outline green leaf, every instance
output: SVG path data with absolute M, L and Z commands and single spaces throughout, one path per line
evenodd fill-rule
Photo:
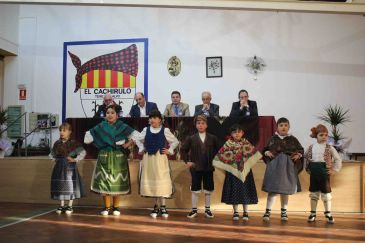
M 336 104 L 335 106 L 330 105 L 324 109 L 324 114 L 317 116 L 317 118 L 331 125 L 331 135 L 333 138 L 336 145 L 339 140 L 340 140 L 344 138 L 342 134 L 337 126 L 339 125 L 343 125 L 344 123 L 351 122 L 349 113 L 349 109 L 346 110 L 340 106 Z
M 7 109 L 2 109 L 4 108 L 0 107 L 0 125 L 1 125 L 5 124 L 8 118 L 7 113 Z
M 339 125 L 343 125 L 344 123 L 351 122 L 349 113 L 349 109 L 345 110 L 341 106 L 337 105 L 334 106 L 330 105 L 324 109 L 325 113 L 317 117 L 317 118 L 330 124 L 330 125 L 335 127 Z

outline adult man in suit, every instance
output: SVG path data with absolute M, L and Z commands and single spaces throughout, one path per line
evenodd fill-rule
M 113 99 L 112 95 L 110 93 L 106 93 L 104 96 L 103 100 L 103 104 L 98 106 L 98 109 L 94 116 L 94 118 L 102 118 L 106 117 L 106 115 L 107 107 L 111 105 L 115 105 L 116 107 L 116 111 L 118 116 L 122 116 L 122 107 L 116 103 Z
M 171 97 L 172 103 L 167 105 L 166 106 L 164 113 L 164 116 L 181 117 L 186 116 L 190 116 L 189 105 L 182 102 L 181 101 L 181 95 L 179 91 L 174 91 L 171 93 Z
M 146 101 L 143 93 L 141 92 L 137 92 L 134 97 L 137 104 L 133 105 L 129 113 L 130 117 L 148 117 L 148 116 L 152 110 L 158 110 L 156 103 Z
M 237 102 L 233 102 L 232 107 L 230 114 L 230 116 L 240 117 L 257 116 L 258 116 L 258 112 L 257 105 L 256 101 L 249 100 L 249 96 L 247 91 L 245 90 L 240 90 L 238 95 L 239 99 L 239 101 Z
M 194 116 L 201 115 L 203 115 L 213 117 L 218 117 L 219 115 L 219 106 L 215 104 L 211 103 L 211 98 L 212 100 L 211 94 L 209 91 L 205 91 L 203 92 L 202 93 L 202 100 L 203 104 L 195 106 L 195 109 Z

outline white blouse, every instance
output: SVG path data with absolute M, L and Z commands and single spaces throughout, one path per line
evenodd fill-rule
M 94 141 L 93 137 L 90 132 L 91 131 L 87 131 L 84 138 L 84 142 L 85 144 L 89 144 L 93 142 Z M 136 142 L 139 137 L 139 133 L 138 131 L 134 131 L 127 137 L 130 139 L 131 139 Z M 121 140 L 116 142 L 116 145 L 122 145 L 126 142 L 125 140 Z M 139 148 L 138 144 L 137 145 Z
M 164 134 L 168 143 L 169 143 L 169 154 L 174 154 L 174 149 L 178 146 L 179 142 L 176 137 L 172 134 L 169 128 L 165 128 L 164 130 Z M 144 151 L 144 140 L 146 135 L 147 127 L 145 127 L 141 133 L 136 141 L 137 146 L 139 147 L 139 151 L 140 153 Z M 160 132 L 162 128 L 163 127 L 156 128 L 152 128 L 154 127 L 150 126 L 150 131 L 155 134 Z
M 199 136 L 202 142 L 204 143 L 206 136 L 206 132 L 202 132 L 204 133 L 199 133 Z
M 314 143 L 312 149 L 312 160 L 309 162 L 325 162 L 324 157 L 325 150 L 326 146 L 326 143 L 321 144 L 317 143 Z M 340 156 L 336 150 L 333 146 L 330 146 L 330 152 L 333 158 L 333 170 L 337 172 L 342 168 L 342 160 Z

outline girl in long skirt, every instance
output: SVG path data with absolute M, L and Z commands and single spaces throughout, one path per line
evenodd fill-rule
M 179 143 L 176 137 L 172 134 L 170 130 L 162 125 L 162 118 L 161 113 L 157 110 L 153 110 L 149 116 L 149 120 L 150 126 L 143 129 L 137 142 L 137 144 L 140 149 L 140 153 L 144 153 L 143 158 L 140 164 L 139 187 L 140 195 L 142 196 L 155 198 L 155 203 L 154 208 L 150 214 L 151 217 L 155 218 L 160 215 L 165 218 L 169 217 L 166 208 L 166 198 L 171 198 L 174 191 L 170 166 L 167 156 L 169 154 L 173 154 L 175 149 Z M 169 145 L 169 150 L 164 146 L 167 142 Z
M 104 204 L 104 208 L 101 212 L 102 215 L 112 214 L 116 216 L 120 215 L 121 195 L 129 194 L 131 191 L 129 171 L 127 156 L 122 148 L 122 147 L 127 148 L 132 141 L 128 139 L 134 140 L 138 137 L 139 133 L 118 119 L 115 105 L 107 106 L 106 119 L 87 132 L 86 131 L 84 142 L 88 144 L 93 142 L 99 150 L 98 158 L 97 161 L 92 178 L 91 187 L 91 191 L 95 192 L 103 196 Z
M 86 156 L 86 152 L 80 143 L 70 139 L 72 131 L 71 125 L 67 123 L 63 123 L 59 128 L 60 134 L 60 139 L 56 141 L 49 156 L 55 163 L 52 174 L 51 181 L 51 198 L 55 200 L 60 200 L 60 206 L 57 208 L 56 213 L 60 214 L 64 212 L 67 214 L 72 214 L 73 210 L 73 200 L 84 196 L 83 185 L 77 169 L 77 162 L 81 160 Z M 65 207 L 65 200 L 68 200 L 68 205 Z
M 257 192 L 253 175 L 251 168 L 260 160 L 262 156 L 250 142 L 244 138 L 244 132 L 241 126 L 236 124 L 230 128 L 231 136 L 220 150 L 213 161 L 213 165 L 226 171 L 226 173 L 222 193 L 222 202 L 232 205 L 233 209 L 233 220 L 239 220 L 238 205 L 241 204 L 243 209 L 242 219 L 247 222 L 249 218 L 248 213 L 248 205 L 253 204 L 257 204 L 258 202 Z

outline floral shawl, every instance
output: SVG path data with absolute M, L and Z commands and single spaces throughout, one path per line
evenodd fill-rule
M 262 156 L 260 152 L 256 150 L 256 148 L 247 140 L 243 138 L 238 142 L 234 141 L 231 137 L 218 152 L 213 161 L 213 165 L 217 168 L 230 172 L 243 182 L 244 182 L 247 175 L 252 167 L 260 160 Z

